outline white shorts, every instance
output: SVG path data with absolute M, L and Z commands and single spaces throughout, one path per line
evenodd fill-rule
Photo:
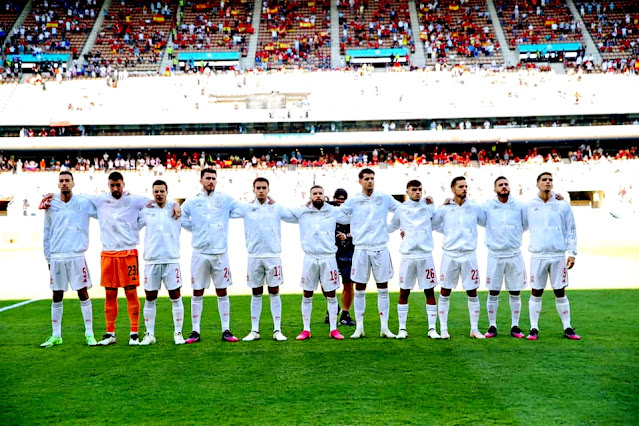
M 497 257 L 488 255 L 487 263 L 486 286 L 489 291 L 500 291 L 502 287 L 502 282 L 505 282 L 505 288 L 509 291 L 521 291 L 526 287 L 527 283 L 526 271 L 522 254 L 518 254 L 510 257 Z
M 568 286 L 568 276 L 565 258 L 551 258 L 551 259 L 531 257 L 530 268 L 530 284 L 532 289 L 539 290 L 544 289 L 548 278 L 550 278 L 551 286 L 554 290 L 562 289 Z
M 418 259 L 402 258 L 399 273 L 399 289 L 412 290 L 414 287 L 416 281 L 420 289 L 433 289 L 437 284 L 437 277 L 434 262 L 432 257 L 428 257 Z
M 232 285 L 231 271 L 227 253 L 217 255 L 213 254 L 204 254 L 193 252 L 191 263 L 191 281 L 193 290 L 209 289 L 211 278 L 216 289 L 224 289 Z
M 50 266 L 50 286 L 53 291 L 67 291 L 70 284 L 72 290 L 77 291 L 85 288 L 90 289 L 92 285 L 87 265 L 84 256 L 64 259 L 51 259 Z
M 366 250 L 355 248 L 352 260 L 351 275 L 351 280 L 356 283 L 366 284 L 370 277 L 371 268 L 376 283 L 387 283 L 392 278 L 394 273 L 390 254 L 387 248 L 379 250 Z
M 247 283 L 250 288 L 261 288 L 265 282 L 268 287 L 276 287 L 283 284 L 282 263 L 280 257 L 259 258 L 255 257 L 248 257 L 247 276 Z
M 461 273 L 462 282 L 464 290 L 468 291 L 477 289 L 480 285 L 480 279 L 476 255 L 475 251 L 470 253 L 462 254 L 452 257 L 445 253 L 442 256 L 440 280 L 440 284 L 441 288 L 452 289 L 456 289 Z
M 148 264 L 145 266 L 144 277 L 144 289 L 147 291 L 160 291 L 162 282 L 163 282 L 167 290 L 172 290 L 179 289 L 182 284 L 182 277 L 180 268 L 178 263 L 172 263 L 170 264 Z
M 303 263 L 301 280 L 300 285 L 303 290 L 308 291 L 316 291 L 320 282 L 325 293 L 338 289 L 340 285 L 336 258 L 334 256 L 326 257 L 313 257 L 305 255 Z

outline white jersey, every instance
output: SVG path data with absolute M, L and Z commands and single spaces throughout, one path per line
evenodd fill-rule
M 186 200 L 182 206 L 183 215 L 182 220 L 182 226 L 186 229 L 192 232 L 192 246 L 195 252 L 206 254 L 222 254 L 227 253 L 229 220 L 232 211 L 238 207 L 239 203 L 231 197 L 225 194 L 214 191 L 207 195 L 204 191 L 199 193 L 196 197 Z
M 575 257 L 577 253 L 576 227 L 572 210 L 568 202 L 564 200 L 558 200 L 552 196 L 546 203 L 537 195 L 527 204 L 526 215 L 530 230 L 530 239 L 529 250 L 532 256 L 545 258 L 564 257 L 567 250 L 569 256 Z
M 137 221 L 139 211 L 151 201 L 144 197 L 133 195 L 122 195 L 120 199 L 116 199 L 109 193 L 104 193 L 87 197 L 93 204 L 97 210 L 100 227 L 100 232 L 103 249 L 103 251 L 117 251 L 132 250 L 136 248 L 139 243 L 139 232 Z
M 335 229 L 338 217 L 343 218 L 339 209 L 325 203 L 320 210 L 311 205 L 290 210 L 294 217 L 293 222 L 299 222 L 301 246 L 305 254 L 315 256 L 334 256 L 337 250 L 335 243 Z
M 173 208 L 173 204 L 166 204 L 162 209 L 155 203 L 153 203 L 152 207 L 142 209 L 139 214 L 138 219 L 139 228 L 146 226 L 144 250 L 144 259 L 146 263 L 151 265 L 158 264 L 163 264 L 178 263 L 180 255 L 180 246 L 181 220 L 172 217 Z
M 444 234 L 443 249 L 446 252 L 464 252 L 475 251 L 477 246 L 477 225 L 485 226 L 486 221 L 484 212 L 480 206 L 473 201 L 465 199 L 461 206 L 454 202 L 440 206 L 437 210 L 433 222 L 434 229 Z
M 52 259 L 80 257 L 87 251 L 89 243 L 89 223 L 90 217 L 97 217 L 96 209 L 90 201 L 86 198 L 73 195 L 71 199 L 66 203 L 61 200 L 58 194 L 52 198 L 49 209 L 45 213 L 43 246 L 46 259 L 50 263 Z
M 267 203 L 261 204 L 257 199 L 250 203 L 241 203 L 232 213 L 231 217 L 235 218 L 244 217 L 244 227 L 246 244 L 249 257 L 279 257 L 281 252 L 281 220 L 289 222 L 293 221 L 293 216 L 290 210 L 277 204 L 269 204 Z
M 400 248 L 403 258 L 422 258 L 431 255 L 434 247 L 432 232 L 432 220 L 435 214 L 435 209 L 433 205 L 427 204 L 425 200 L 414 201 L 409 199 L 400 205 L 395 212 L 393 217 L 388 227 L 389 233 L 401 228 L 405 233 Z
M 355 247 L 364 250 L 379 250 L 385 247 L 389 239 L 387 227 L 387 217 L 389 212 L 394 212 L 401 204 L 390 195 L 374 191 L 370 196 L 360 193 L 348 198 L 340 208 L 343 213 L 350 216 L 351 233 L 353 237 L 353 243 Z
M 488 201 L 483 205 L 483 209 L 486 216 L 486 231 L 485 242 L 490 255 L 497 257 L 510 257 L 516 255 L 520 252 L 522 241 L 522 234 L 528 227 L 525 210 L 526 208 L 525 204 L 511 197 L 509 197 L 506 203 L 502 203 L 497 196 L 493 199 Z

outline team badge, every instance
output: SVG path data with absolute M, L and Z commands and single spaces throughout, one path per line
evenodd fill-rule
M 380 205 L 382 204 L 382 199 L 380 198 L 376 198 L 375 200 L 375 204 Z

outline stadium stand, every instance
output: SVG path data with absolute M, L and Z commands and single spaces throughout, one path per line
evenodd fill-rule
M 522 44 L 532 44 L 554 42 L 582 42 L 581 24 L 574 19 L 564 0 L 548 0 L 544 2 L 539 2 L 535 0 L 527 0 L 515 2 L 504 0 L 496 0 L 495 3 L 502 27 L 508 39 L 510 49 Z
M 176 49 L 182 51 L 199 50 L 219 52 L 232 51 L 240 51 L 242 56 L 246 56 L 250 37 L 255 32 L 251 22 L 254 2 L 250 0 L 230 0 L 219 2 L 195 1 L 186 6 L 180 26 L 175 33 L 174 41 Z
M 330 18 L 330 0 L 310 0 L 298 1 L 276 0 L 264 0 L 263 3 L 256 58 L 256 66 L 271 69 L 277 69 L 287 66 L 299 66 L 317 68 L 323 68 L 330 67 Z
M 362 0 L 343 0 L 338 2 L 341 32 L 340 37 L 340 50 L 344 55 L 347 49 L 368 49 L 405 48 L 414 53 L 414 45 L 408 4 L 407 0 L 384 0 L 377 2 Z
M 81 51 L 83 46 L 103 4 L 103 0 L 33 0 L 32 9 L 19 29 L 9 37 L 9 45 L 7 49 L 10 53 L 27 54 L 68 53 L 76 57 Z
M 468 64 L 499 64 L 503 63 L 500 45 L 496 38 L 488 9 L 484 0 L 471 0 L 463 2 L 456 0 L 444 0 L 440 2 L 431 2 L 422 0 L 417 2 L 418 14 L 420 21 L 420 36 L 424 44 L 425 53 L 428 63 L 458 63 L 462 61 Z
M 113 2 L 108 11 L 92 51 L 93 56 L 98 58 L 101 65 L 110 65 L 127 69 L 131 72 L 158 72 L 171 31 L 175 24 L 175 18 L 178 1 L 170 0 L 161 3 L 153 0 L 123 0 Z
M 0 7 L 0 46 L 3 46 L 5 40 L 9 34 L 16 20 L 22 11 L 27 0 L 6 0 Z M 9 53 L 8 49 L 5 53 Z

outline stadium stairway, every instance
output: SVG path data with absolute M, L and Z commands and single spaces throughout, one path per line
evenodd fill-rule
M 594 63 L 599 65 L 603 62 L 602 56 L 589 31 L 588 30 L 588 25 L 585 23 L 573 1 L 574 0 L 566 0 L 566 4 L 572 15 L 575 21 L 579 22 L 581 26 L 581 32 L 583 36 L 583 40 L 586 45 L 586 54 L 588 55 L 592 54 L 594 58 Z
M 416 5 L 414 0 L 409 0 L 408 4 L 411 21 L 411 25 L 413 34 L 413 38 L 415 45 L 415 52 L 411 56 L 411 64 L 419 67 L 423 67 L 426 63 L 426 59 L 424 50 L 424 46 L 420 36 L 420 24 Z
M 18 29 L 20 28 L 31 11 L 33 6 L 32 0 L 30 0 L 25 4 L 24 8 L 14 23 L 11 29 L 7 32 L 7 36 L 2 47 L 2 52 L 0 52 L 0 56 L 4 55 L 5 51 L 5 46 L 9 43 L 11 39 L 8 35 L 13 34 L 14 29 Z
M 102 7 L 99 12 L 98 16 L 95 21 L 94 24 L 81 52 L 80 57 L 81 58 L 92 50 L 100 30 L 102 27 L 105 17 L 105 13 L 111 7 L 112 0 L 105 0 Z M 73 59 L 71 56 L 67 65 L 69 67 L 73 64 Z
M 491 16 L 492 24 L 498 41 L 501 47 L 501 51 L 504 58 L 505 66 L 515 66 L 519 61 L 518 55 L 516 50 L 510 50 L 508 41 L 506 35 L 505 35 L 498 15 L 493 0 L 487 0 L 486 4 Z
M 345 62 L 342 58 L 340 52 L 340 37 L 339 16 L 337 8 L 337 0 L 331 0 L 331 67 L 336 68 L 341 67 L 345 65 Z
M 259 41 L 260 27 L 261 14 L 262 8 L 262 0 L 255 0 L 254 4 L 252 20 L 251 21 L 254 29 L 254 33 L 252 34 L 250 39 L 246 58 L 243 58 L 241 63 L 242 63 L 244 69 L 253 69 L 255 66 L 255 58 Z
M 170 46 L 177 57 L 177 49 L 175 48 L 174 37 L 174 31 L 172 30 L 169 34 L 160 65 L 159 69 L 161 74 L 167 69 L 172 69 L 173 64 L 173 60 L 169 56 L 169 48 Z M 185 5 L 178 4 L 175 14 L 176 19 L 175 28 L 179 28 L 181 21 L 181 11 L 182 13 Z

